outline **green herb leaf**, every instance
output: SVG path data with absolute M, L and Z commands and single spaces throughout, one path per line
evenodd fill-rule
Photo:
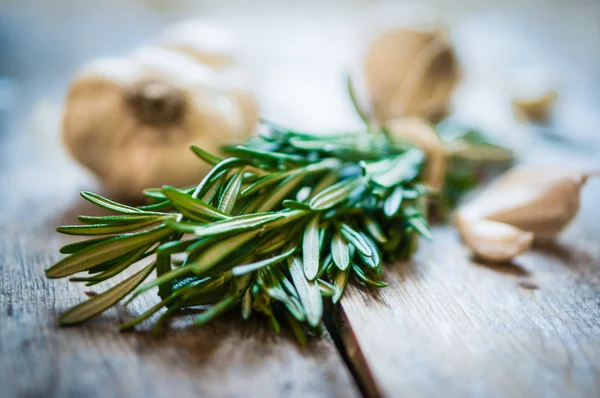
M 247 289 L 244 295 L 242 300 L 241 305 L 242 318 L 245 320 L 249 319 L 252 312 L 252 298 L 251 289 Z
M 297 319 L 302 321 L 305 319 L 303 311 L 300 305 L 285 293 L 285 291 L 278 285 L 273 286 L 263 286 L 266 293 L 272 298 L 283 303 L 288 311 Z
M 319 287 L 317 283 L 313 281 L 309 281 L 305 278 L 302 261 L 299 257 L 295 256 L 289 261 L 289 268 L 292 278 L 305 312 L 306 318 L 309 324 L 314 327 L 318 326 L 320 324 L 323 313 L 323 305 Z
M 71 254 L 75 253 L 95 244 L 105 241 L 111 237 L 101 237 L 72 243 L 64 246 L 60 248 L 60 253 L 65 254 Z
M 312 189 L 307 199 L 311 199 L 324 190 L 329 187 L 336 183 L 339 178 L 338 171 L 331 171 L 323 176 Z
M 309 203 L 310 207 L 314 210 L 326 210 L 340 203 L 349 197 L 353 190 L 357 188 L 360 183 L 360 180 L 351 179 L 353 180 L 345 180 L 337 183 L 324 190 L 315 196 Z
M 365 217 L 365 225 L 370 235 L 378 242 L 383 244 L 387 242 L 387 238 L 384 233 L 381 227 L 377 221 L 370 217 Z
M 385 282 L 376 280 L 369 278 L 366 274 L 358 265 L 354 264 L 353 265 L 353 272 L 354 270 L 356 276 L 368 285 L 379 288 L 387 287 L 389 285 Z
M 216 178 L 214 182 L 210 183 L 204 191 L 203 195 L 201 199 L 204 203 L 209 204 L 209 205 L 216 201 L 218 194 L 221 190 L 226 180 L 227 174 L 227 170 L 223 170 L 223 172 Z
M 112 201 L 101 196 L 93 193 L 83 191 L 85 192 L 81 192 L 81 196 L 88 201 L 98 206 L 118 213 L 122 213 L 126 214 L 131 213 L 138 213 L 142 211 L 139 209 Z
M 423 163 L 424 159 L 423 151 L 417 148 L 412 148 L 405 153 L 396 157 L 392 166 L 387 170 L 372 177 L 371 180 L 378 185 L 384 187 L 393 187 L 403 182 L 408 182 L 413 180 L 418 174 Z
M 203 196 L 206 192 L 211 184 L 216 179 L 224 172 L 233 168 L 246 165 L 250 163 L 246 160 L 241 159 L 234 157 L 225 159 L 219 163 L 209 172 L 195 189 L 193 193 L 192 192 L 192 197 L 197 198 Z
M 129 225 L 151 220 L 160 220 L 170 215 L 167 213 L 149 212 L 139 213 L 140 214 L 130 215 L 97 216 L 78 216 L 78 220 L 89 225 Z
M 209 220 L 222 220 L 231 218 L 229 215 L 209 205 L 201 200 L 194 198 L 187 194 L 169 186 L 163 186 L 162 191 L 176 210 L 180 211 L 185 216 L 194 220 L 204 221 Z
M 403 194 L 403 190 L 402 186 L 397 186 L 392 192 L 386 199 L 384 203 L 384 214 L 389 218 L 393 217 L 399 210 L 402 202 Z
M 300 173 L 302 171 L 299 169 L 294 169 L 285 172 L 273 173 L 261 178 L 244 189 L 241 194 L 243 196 L 248 196 L 264 188 L 273 184 L 281 181 L 290 176 L 292 176 Z
M 80 225 L 62 226 L 57 228 L 56 231 L 64 234 L 71 235 L 89 236 L 113 234 L 128 232 L 140 229 L 159 223 L 162 219 L 158 218 L 152 218 L 133 224 L 117 225 L 110 224 L 90 225 Z
M 368 126 L 370 125 L 370 122 L 366 112 L 364 112 L 359 104 L 358 100 L 356 96 L 352 80 L 350 75 L 346 75 L 346 85 L 348 94 L 354 109 L 357 114 L 362 121 Z
M 101 243 L 95 244 L 65 258 L 46 270 L 46 276 L 49 278 L 57 278 L 71 275 L 79 272 L 88 270 L 98 265 L 149 244 L 160 240 L 168 236 L 172 232 L 161 226 L 150 230 L 118 236 Z
M 216 265 L 235 250 L 255 237 L 260 233 L 260 230 L 255 230 L 236 235 L 216 243 L 209 247 L 190 265 L 193 271 L 197 275 L 202 275 Z
M 296 155 L 286 154 L 278 152 L 267 151 L 248 147 L 241 145 L 236 146 L 228 149 L 228 151 L 239 155 L 240 156 L 252 159 L 258 159 L 262 161 L 273 162 L 283 161 L 284 162 L 301 163 L 305 163 L 308 161 L 305 157 Z
M 157 255 L 155 263 L 156 267 L 157 278 L 167 273 L 171 270 L 171 259 L 170 254 L 163 251 L 162 253 Z M 159 297 L 163 300 L 172 295 L 172 286 L 170 283 L 160 284 L 158 293 Z
M 148 256 L 143 254 L 152 246 L 148 245 L 137 250 L 133 251 L 129 254 L 118 258 L 121 260 L 117 262 L 109 268 L 102 272 L 96 275 L 90 277 L 84 278 L 71 278 L 70 281 L 84 282 L 88 282 L 88 286 L 104 281 L 119 274 L 120 273 L 136 262 Z
M 200 315 L 195 318 L 194 325 L 203 325 L 228 311 L 234 307 L 239 298 L 232 295 L 225 298 L 214 305 L 209 309 Z
M 333 286 L 327 282 L 321 279 L 318 279 L 317 282 L 319 286 L 319 288 L 323 297 L 331 297 L 335 294 L 335 290 Z
M 71 325 L 79 323 L 91 318 L 99 314 L 117 303 L 134 289 L 150 274 L 154 267 L 154 264 L 151 264 L 146 267 L 127 279 L 103 293 L 95 296 L 80 304 L 70 309 L 61 315 L 59 321 L 61 325 Z
M 411 217 L 408 221 L 411 226 L 420 234 L 424 237 L 429 240 L 433 240 L 433 235 L 429 227 L 424 219 L 420 217 Z
M 336 304 L 340 301 L 341 297 L 342 297 L 348 282 L 350 270 L 350 266 L 343 270 L 337 270 L 336 275 L 334 282 L 334 290 L 335 292 L 332 299 L 333 303 Z
M 267 266 L 272 265 L 278 263 L 282 261 L 296 252 L 296 248 L 293 248 L 277 256 L 272 257 L 267 259 L 252 263 L 244 265 L 237 266 L 232 269 L 233 275 L 238 276 L 252 272 Z
M 121 331 L 126 331 L 133 328 L 137 325 L 150 317 L 155 313 L 159 311 L 163 306 L 167 306 L 178 298 L 176 296 L 172 296 L 164 299 L 139 316 L 124 324 L 120 328 Z
M 304 273 L 307 279 L 311 281 L 315 279 L 317 275 L 319 266 L 320 247 L 319 232 L 319 217 L 317 216 L 312 219 L 306 227 L 304 231 L 302 249 L 303 247 L 303 257 Z
M 287 199 L 289 200 L 284 200 L 282 203 L 284 207 L 289 209 L 296 210 L 311 210 L 310 206 L 307 204 L 292 200 Z
M 257 228 L 284 217 L 284 215 L 279 213 L 254 213 L 252 214 L 239 216 L 230 218 L 231 219 L 216 222 L 202 226 L 198 226 L 195 224 L 177 222 L 173 220 L 166 220 L 165 223 L 169 228 L 186 233 L 193 233 L 200 237 L 206 238 L 207 237 L 234 233 Z
M 258 207 L 257 212 L 265 212 L 273 210 L 276 207 L 293 191 L 302 180 L 304 178 L 304 174 L 297 174 L 287 178 L 279 184 L 265 201 Z
M 175 240 L 163 244 L 159 246 L 156 250 L 157 254 L 162 255 L 169 255 L 182 252 L 192 245 L 198 242 L 197 240 L 189 240 L 181 241 Z
M 226 214 L 230 214 L 235 204 L 239 194 L 241 188 L 244 171 L 242 167 L 235 175 L 234 175 L 225 189 L 220 202 L 219 206 L 219 210 Z
M 206 151 L 198 146 L 192 144 L 191 149 L 199 158 L 203 160 L 207 163 L 212 165 L 216 165 L 224 160 L 224 158 Z
M 361 234 L 357 232 L 348 225 L 342 223 L 340 231 L 342 236 L 360 252 L 363 256 L 372 257 L 373 253 L 370 247 Z
M 235 291 L 229 296 L 225 298 L 197 317 L 194 322 L 195 325 L 202 325 L 226 312 L 234 307 L 248 287 L 251 281 L 251 275 L 244 275 L 237 282 Z
M 364 243 L 370 247 L 371 251 L 371 256 L 367 256 L 360 252 L 359 255 L 365 264 L 374 269 L 378 269 L 381 265 L 381 255 L 380 257 L 379 249 L 374 241 L 369 238 L 366 234 L 361 232 L 360 235 L 362 238 Z
M 339 269 L 343 270 L 347 269 L 350 263 L 349 248 L 347 242 L 341 233 L 338 231 L 335 232 L 331 241 L 331 251 L 334 262 Z

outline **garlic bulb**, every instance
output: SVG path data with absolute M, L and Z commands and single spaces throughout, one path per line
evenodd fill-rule
M 448 113 L 451 95 L 459 77 L 459 68 L 453 48 L 442 29 L 421 30 L 403 29 L 398 28 L 387 31 L 374 40 L 367 52 L 364 71 L 366 87 L 369 93 L 373 114 L 379 122 L 384 123 L 395 118 L 405 116 L 417 116 L 436 123 Z
M 124 198 L 139 199 L 143 189 L 163 185 L 185 186 L 197 182 L 209 170 L 209 166 L 198 160 L 188 147 L 194 143 L 209 151 L 218 152 L 224 143 L 244 141 L 258 121 L 258 109 L 255 99 L 244 86 L 245 76 L 235 67 L 216 70 L 183 53 L 160 47 L 145 47 L 124 58 L 107 58 L 94 61 L 84 67 L 74 79 L 69 90 L 63 120 L 63 138 L 74 157 L 93 172 L 116 194 Z
M 387 126 L 391 134 L 392 139 L 399 143 L 405 142 L 416 146 L 423 150 L 426 156 L 426 163 L 423 175 L 424 182 L 432 188 L 439 191 L 443 186 L 445 180 L 447 168 L 446 152 L 443 144 L 432 126 L 422 119 L 411 117 L 394 119 L 389 122 Z
M 512 257 L 508 254 L 517 255 L 526 249 L 529 234 L 537 240 L 548 240 L 554 238 L 576 215 L 580 206 L 580 192 L 589 175 L 580 171 L 560 166 L 521 165 L 510 170 L 485 192 L 474 200 L 459 209 L 455 215 L 455 222 L 464 241 L 479 257 L 506 261 Z

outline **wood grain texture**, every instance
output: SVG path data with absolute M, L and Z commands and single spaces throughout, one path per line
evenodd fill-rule
M 436 242 L 424 244 L 413 262 L 390 267 L 386 275 L 390 288 L 377 292 L 363 291 L 353 286 L 342 301 L 341 317 L 345 325 L 344 338 L 352 357 L 366 365 L 364 380 L 373 395 L 435 397 L 441 392 L 450 397 L 475 396 L 502 397 L 592 397 L 600 394 L 600 290 L 597 246 L 592 251 L 585 244 L 597 245 L 593 238 L 580 236 L 575 247 L 540 248 L 519 258 L 514 265 L 488 266 L 472 262 L 461 247 L 455 232 L 450 228 L 436 228 Z
M 77 194 L 79 186 L 90 186 L 90 182 L 70 165 L 48 158 L 33 164 L 15 158 L 0 173 L 0 185 L 14 187 L 3 192 L 0 221 L 0 395 L 4 397 L 239 397 L 287 396 L 296 397 L 351 397 L 359 395 L 355 384 L 327 333 L 323 339 L 313 338 L 306 349 L 301 349 L 290 335 L 277 336 L 261 321 L 241 322 L 237 313 L 206 327 L 185 327 L 186 319 L 180 320 L 165 338 L 155 339 L 147 332 L 119 333 L 118 326 L 123 315 L 111 310 L 82 326 L 61 328 L 56 324 L 59 313 L 85 299 L 82 288 L 63 280 L 46 280 L 43 270 L 59 258 L 58 248 L 67 241 L 53 230 L 57 224 L 76 222 L 75 215 L 92 211 Z M 152 293 L 134 301 L 129 310 L 134 314 L 156 302 L 156 295 Z M 10 157 L 10 152 L 22 153 L 14 142 L 5 142 L 3 154 Z

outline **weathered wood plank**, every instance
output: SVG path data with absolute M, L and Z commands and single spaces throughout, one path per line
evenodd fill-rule
M 83 289 L 64 280 L 48 281 L 42 270 L 59 258 L 58 248 L 67 241 L 53 230 L 58 223 L 76 222 L 75 215 L 89 210 L 77 196 L 78 187 L 90 185 L 69 166 L 46 159 L 39 163 L 27 164 L 13 158 L 13 163 L 0 171 L 0 185 L 13 188 L 3 190 L 0 229 L 0 382 L 2 397 L 162 397 L 166 396 L 193 397 L 289 396 L 300 397 L 358 396 L 358 390 L 330 338 L 313 338 L 306 349 L 301 349 L 290 335 L 275 336 L 267 325 L 256 321 L 242 322 L 236 314 L 205 327 L 181 327 L 181 322 L 165 338 L 157 339 L 144 332 L 118 333 L 119 316 L 114 309 L 80 327 L 60 328 L 57 324 L 58 314 L 85 298 Z M 130 308 L 134 313 L 148 307 L 157 300 L 151 293 L 136 300 Z
M 460 242 L 457 232 L 451 227 L 434 228 L 435 242 L 423 242 L 413 262 L 389 265 L 385 277 L 391 287 L 377 291 L 350 287 L 347 296 L 342 300 L 339 320 L 342 325 L 342 336 L 366 389 L 373 395 L 435 397 L 441 394 L 451 397 L 474 396 L 503 397 L 591 397 L 600 395 L 600 248 L 597 238 L 600 233 L 600 215 L 596 214 L 594 199 L 600 195 L 600 183 L 592 181 L 585 189 L 582 213 L 557 244 L 539 247 L 521 256 L 511 265 L 485 265 L 473 261 Z
M 590 249 L 578 248 L 578 260 L 566 264 L 552 252 L 541 251 L 525 255 L 515 265 L 493 268 L 470 262 L 461 249 L 454 231 L 446 228 L 436 230 L 438 238 L 435 243 L 424 245 L 414 262 L 393 266 L 385 276 L 391 287 L 378 293 L 365 292 L 351 286 L 347 298 L 343 300 L 341 313 L 346 326 L 343 337 L 354 357 L 365 362 L 369 369 L 360 368 L 368 388 L 374 395 L 436 397 L 443 391 L 445 396 L 529 396 L 533 397 L 596 396 L 600 390 L 600 312 L 598 304 L 600 296 L 599 271 L 587 268 L 589 263 L 597 266 L 599 259 Z M 583 273 L 591 272 L 596 281 Z

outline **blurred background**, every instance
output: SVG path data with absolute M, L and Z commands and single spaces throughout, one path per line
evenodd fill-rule
M 414 3 L 366 1 L 319 1 L 231 0 L 211 1 L 173 0 L 108 0 L 100 2 L 69 0 L 0 0 L 0 123 L 1 167 L 7 167 L 8 153 L 36 157 L 61 153 L 58 135 L 61 108 L 70 80 L 81 64 L 94 57 L 123 54 L 154 38 L 166 27 L 183 19 L 198 18 L 217 23 L 232 31 L 240 39 L 235 56 L 250 73 L 263 116 L 303 128 L 339 129 L 358 126 L 344 91 L 344 72 L 359 73 L 365 44 L 373 34 L 387 24 L 410 23 Z M 559 93 L 550 128 L 555 135 L 585 142 L 594 140 L 600 122 L 600 1 L 520 0 L 455 0 L 428 3 L 448 28 L 463 68 L 462 80 L 453 100 L 455 104 L 453 117 L 479 127 L 517 147 L 529 139 L 512 115 L 510 100 L 523 83 L 522 70 L 529 70 L 528 76 L 536 76 Z

